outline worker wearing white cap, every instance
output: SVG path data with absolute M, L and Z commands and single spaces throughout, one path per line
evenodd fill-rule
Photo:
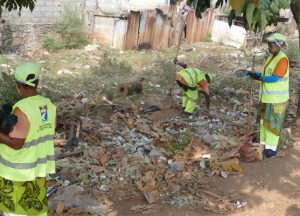
M 262 71 L 263 72 L 249 73 L 252 78 L 260 81 L 260 93 L 258 111 L 258 120 L 260 123 L 260 143 L 265 146 L 264 155 L 267 157 L 277 156 L 277 148 L 288 102 L 289 98 L 289 62 L 288 58 L 282 49 L 286 44 L 286 37 L 283 35 L 278 33 L 274 33 L 267 38 L 269 52 L 270 54 Z

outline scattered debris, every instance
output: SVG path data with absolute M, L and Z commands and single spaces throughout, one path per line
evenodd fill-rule
M 144 113 L 154 112 L 162 110 L 157 106 L 153 105 L 151 105 L 151 106 L 144 110 Z
M 92 44 L 94 45 L 88 45 L 84 47 L 85 51 L 90 52 L 95 51 L 100 48 L 100 45 Z
M 63 68 L 63 69 L 58 70 L 57 73 L 59 75 L 66 74 L 70 75 L 74 77 L 77 77 L 74 72 L 68 69 Z
M 55 208 L 57 214 L 61 214 L 64 210 L 66 211 L 70 210 L 74 208 L 78 208 L 88 213 L 99 215 L 105 215 L 109 212 L 109 208 L 108 206 L 93 198 L 83 193 L 83 188 L 72 185 L 73 186 L 68 186 L 64 188 L 60 194 L 49 200 L 49 208 L 53 210 L 53 206 L 58 206 Z
M 234 204 L 235 208 L 238 209 L 245 207 L 247 204 L 247 202 L 236 201 Z

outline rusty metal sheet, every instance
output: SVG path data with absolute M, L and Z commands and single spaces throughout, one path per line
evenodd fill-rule
M 211 33 L 214 20 L 214 15 L 215 15 L 214 11 L 215 13 L 214 9 L 210 9 L 208 15 L 208 20 L 209 26 L 208 24 L 207 32 L 205 33 L 210 34 Z
M 123 49 L 124 47 L 124 40 L 126 36 L 126 32 L 128 27 L 128 20 L 118 20 L 116 21 L 115 22 L 114 31 L 113 44 L 113 48 L 118 48 Z
M 180 39 L 181 35 L 181 32 L 183 27 L 183 23 L 182 23 L 183 21 L 180 16 L 177 16 L 176 18 L 176 22 L 174 23 L 174 27 L 173 31 L 174 29 L 172 36 L 170 37 L 173 37 L 174 41 L 174 45 L 178 45 L 181 38 Z
M 186 39 L 188 43 L 190 43 L 194 42 L 195 27 L 194 26 L 194 20 L 196 20 L 196 18 L 194 14 L 194 12 L 189 12 L 186 18 Z
M 139 27 L 139 31 L 138 48 L 141 49 L 151 49 L 153 44 L 154 24 L 155 26 L 156 16 L 156 11 L 150 11 L 146 12 L 143 12 L 141 16 L 140 26 Z
M 127 33 L 125 39 L 125 48 L 126 50 L 130 50 L 137 49 L 138 47 L 138 33 L 140 16 L 140 12 L 131 11 L 131 12 L 128 18 L 128 26 Z
M 153 39 L 153 48 L 155 49 L 159 49 L 161 48 L 161 44 L 160 44 L 163 33 L 164 25 L 164 17 L 161 13 L 157 13 L 155 25 Z
M 200 19 L 195 19 L 194 26 L 195 26 L 194 37 L 194 41 L 192 42 L 201 42 L 203 40 L 204 24 L 203 25 L 204 21 Z
M 163 48 L 167 48 L 169 47 L 169 43 L 170 27 L 170 21 L 167 19 L 166 19 L 162 33 L 162 35 L 160 43 L 160 47 Z
M 152 49 L 150 48 L 159 49 L 169 47 L 173 45 L 178 45 L 180 39 L 181 33 L 184 23 L 183 18 L 174 11 L 171 18 L 163 14 L 158 11 L 148 11 L 146 12 L 131 12 L 128 22 L 128 28 L 125 40 L 125 49 Z M 188 43 L 199 42 L 203 40 L 210 33 L 212 26 L 214 15 L 214 10 L 208 10 L 203 16 L 203 18 L 201 19 L 196 18 L 194 12 L 190 12 L 187 16 L 186 23 L 186 34 L 187 35 L 183 34 L 181 39 L 185 38 Z

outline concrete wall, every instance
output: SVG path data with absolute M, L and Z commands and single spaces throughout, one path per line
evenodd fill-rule
M 65 5 L 70 6 L 77 9 L 77 10 L 81 12 L 83 10 L 84 6 L 84 0 L 37 0 L 35 8 L 32 13 L 30 10 L 26 9 L 22 10 L 20 15 L 16 12 L 4 12 L 2 16 L 2 18 L 6 20 L 10 24 L 16 25 L 20 24 L 24 25 L 25 24 L 54 24 L 61 20 L 63 16 L 64 7 Z
M 23 9 L 19 15 L 16 11 L 10 12 L 4 11 L 2 17 L 5 21 L 5 22 L 0 29 L 0 34 L 2 43 L 0 44 L 0 48 L 2 52 L 14 52 L 18 51 L 23 52 L 33 52 L 40 48 L 40 44 L 41 38 L 49 32 L 53 30 L 58 22 L 62 20 L 64 8 L 65 4 L 66 5 L 76 8 L 79 12 L 83 11 L 84 5 L 84 0 L 38 0 L 36 4 L 34 11 L 32 12 L 28 9 Z M 12 38 L 7 42 L 3 42 L 10 36 Z
M 148 9 L 154 9 L 160 6 L 165 6 L 169 4 L 169 0 L 38 0 L 33 12 L 27 9 L 22 10 L 20 15 L 16 12 L 3 12 L 2 17 L 5 21 L 5 24 L 0 27 L 0 41 L 2 41 L 1 47 L 2 51 L 7 51 L 10 43 L 11 48 L 10 51 L 17 51 L 17 50 L 30 52 L 34 51 L 40 47 L 40 39 L 48 32 L 55 28 L 55 26 L 63 17 L 64 6 L 73 7 L 79 12 L 84 23 L 87 31 L 97 37 L 100 38 L 110 46 L 115 47 L 120 47 L 122 43 L 123 37 L 126 32 L 127 24 L 126 16 L 130 13 L 130 10 L 136 10 L 140 11 Z M 13 39 L 4 42 L 9 38 Z

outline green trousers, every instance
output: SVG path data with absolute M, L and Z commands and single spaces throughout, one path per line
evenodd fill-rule
M 182 100 L 182 107 L 186 109 L 183 110 L 188 113 L 192 113 L 196 107 L 198 99 L 198 91 L 196 90 L 185 90 L 182 88 L 180 88 L 183 95 Z
M 274 151 L 278 150 L 277 149 L 278 144 L 280 136 L 277 135 L 272 132 L 265 127 L 263 123 L 263 121 L 261 118 L 260 123 L 260 143 L 264 145 L 265 145 L 265 149 L 270 149 Z

